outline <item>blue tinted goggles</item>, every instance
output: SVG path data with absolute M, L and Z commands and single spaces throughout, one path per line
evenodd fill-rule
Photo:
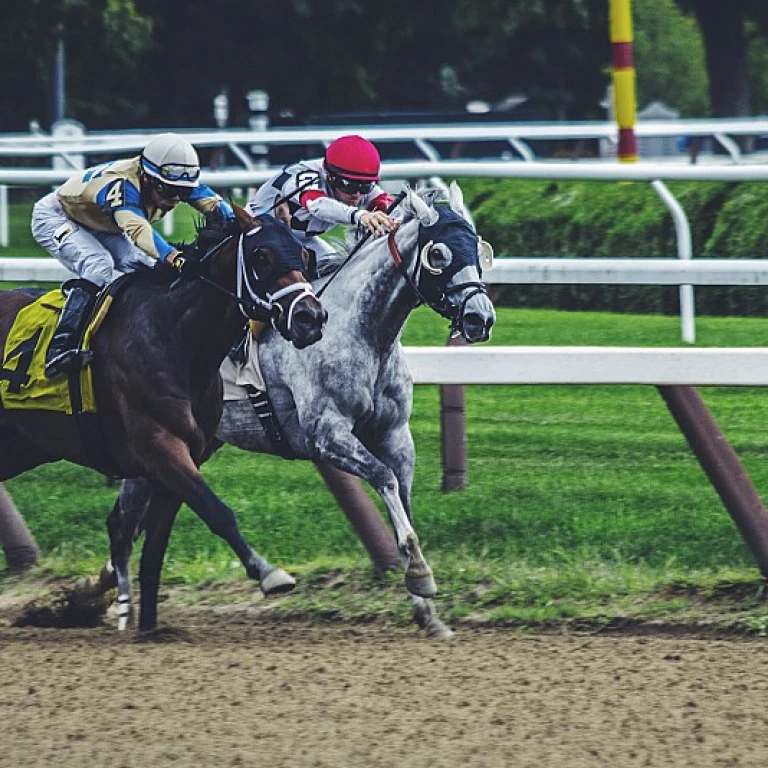
M 161 165 L 159 169 L 160 176 L 165 180 L 172 183 L 182 181 L 195 182 L 199 179 L 201 172 L 199 167 L 173 164 Z
M 199 166 L 195 165 L 173 164 L 165 164 L 161 166 L 157 166 L 142 156 L 142 164 L 145 170 L 153 175 L 158 176 L 167 182 L 172 184 L 181 182 L 196 183 L 200 177 L 201 171 Z

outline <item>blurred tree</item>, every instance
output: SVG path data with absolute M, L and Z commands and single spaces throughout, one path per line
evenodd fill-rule
M 459 17 L 465 29 L 466 42 L 460 69 L 466 81 L 481 83 L 487 98 L 494 100 L 512 92 L 526 93 L 534 102 L 544 105 L 553 119 L 592 119 L 604 116 L 600 104 L 609 81 L 610 45 L 608 30 L 608 3 L 604 0 L 558 0 L 512 3 L 501 0 L 488 0 L 477 4 L 470 0 L 459 0 L 462 7 Z
M 46 120 L 50 80 L 50 63 L 54 57 L 59 36 L 63 36 L 66 52 L 66 116 L 85 122 L 90 128 L 112 126 L 135 117 L 142 100 L 135 63 L 142 55 L 151 37 L 152 21 L 138 14 L 132 0 L 30 0 L 26 3 L 8 2 L 0 4 L 0 127 L 4 130 L 22 130 L 27 128 L 30 119 Z
M 46 111 L 46 86 L 47 78 L 46 65 L 55 52 L 55 41 L 52 37 L 52 31 L 60 18 L 59 5 L 55 0 L 29 0 L 29 2 L 7 2 L 0 4 L 0 128 L 7 131 L 27 129 L 29 120 L 34 117 L 43 119 Z
M 163 72 L 167 87 L 149 94 L 152 117 L 184 124 L 212 124 L 211 100 L 223 86 L 229 90 L 233 109 L 232 122 L 245 123 L 243 94 L 258 87 L 270 93 L 272 109 L 290 108 L 303 115 L 323 111 L 409 109 L 463 106 L 468 99 L 499 101 L 513 93 L 524 92 L 558 118 L 597 117 L 605 88 L 610 54 L 606 0 L 552 0 L 510 4 L 507 0 L 457 0 L 449 7 L 437 0 L 389 0 L 384 14 L 379 4 L 357 0 L 267 0 L 257 3 L 234 0 L 219 5 L 215 14 L 204 0 L 167 0 L 159 6 L 152 0 L 136 0 L 137 9 L 156 18 L 156 55 L 178 46 L 179 19 L 184 18 L 184 46 L 193 53 L 187 57 L 168 57 Z M 152 56 L 144 78 L 150 76 Z
M 25 129 L 30 118 L 46 116 L 49 64 L 55 54 L 58 27 L 63 29 L 67 60 L 67 116 L 82 120 L 89 128 L 213 126 L 212 98 L 225 87 L 230 96 L 230 125 L 247 125 L 246 92 L 259 88 L 270 93 L 272 114 L 291 111 L 302 117 L 321 112 L 459 109 L 469 100 L 483 99 L 496 105 L 512 94 L 525 93 L 542 113 L 556 119 L 600 118 L 604 114 L 600 104 L 610 79 L 608 0 L 456 0 L 448 5 L 437 0 L 389 0 L 385 9 L 370 0 L 241 0 L 162 0 L 7 0 L 0 5 L 0 130 Z M 714 115 L 748 114 L 751 96 L 759 110 L 768 107 L 768 79 L 765 75 L 768 2 L 760 0 L 635 0 L 633 6 L 639 103 L 660 98 L 690 117 L 708 113 L 707 72 Z M 756 80 L 750 92 L 749 66 Z
M 749 38 L 758 31 L 768 32 L 768 4 L 763 0 L 731 0 L 727 3 L 720 0 L 676 0 L 683 9 L 692 11 L 696 17 L 703 37 L 706 54 L 706 65 L 709 78 L 711 110 L 714 117 L 731 117 L 748 116 L 752 114 L 749 60 Z
M 634 33 L 634 56 L 637 85 L 637 100 L 640 108 L 655 100 L 659 100 L 680 111 L 682 117 L 706 117 L 709 113 L 708 79 L 705 65 L 703 41 L 696 21 L 692 15 L 683 13 L 673 0 L 637 0 L 632 4 Z
M 141 124 L 146 117 L 145 106 L 146 82 L 141 80 L 137 64 L 146 54 L 152 42 L 153 20 L 138 13 L 133 0 L 65 0 L 66 11 L 63 22 L 67 54 L 68 115 L 82 121 L 90 128 L 99 128 Z M 163 63 L 160 59 L 157 70 L 162 71 Z
M 748 56 L 748 64 L 750 75 L 751 98 L 752 114 L 757 115 L 763 115 L 768 114 L 768 25 L 761 26 L 749 20 L 747 24 Z

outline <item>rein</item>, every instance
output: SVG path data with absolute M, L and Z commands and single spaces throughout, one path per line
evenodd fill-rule
M 319 299 L 328 286 L 338 274 L 351 259 L 370 238 L 372 233 L 368 230 L 365 234 L 352 249 L 346 258 L 330 276 L 326 283 L 323 285 L 315 295 Z M 406 198 L 406 191 L 401 191 L 395 198 L 385 212 L 388 215 Z M 390 232 L 390 237 L 394 234 Z

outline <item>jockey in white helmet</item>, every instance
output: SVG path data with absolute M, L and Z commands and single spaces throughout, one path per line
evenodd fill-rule
M 77 173 L 56 190 L 39 200 L 34 207 L 31 228 L 35 240 L 79 278 L 70 284 L 67 299 L 48 353 L 46 374 L 50 377 L 77 370 L 84 361 L 76 350 L 79 334 L 90 313 L 97 291 L 113 279 L 114 273 L 131 271 L 139 263 L 152 264 L 159 259 L 173 264 L 179 254 L 152 226 L 180 202 L 185 202 L 204 214 L 217 216 L 221 225 L 235 218 L 231 206 L 199 180 L 200 168 L 197 152 L 185 138 L 173 133 L 164 133 L 151 138 L 140 155 L 128 159 L 112 161 Z

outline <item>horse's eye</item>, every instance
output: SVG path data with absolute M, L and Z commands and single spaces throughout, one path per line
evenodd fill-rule
M 421 256 L 422 264 L 426 270 L 433 274 L 439 274 L 451 264 L 453 256 L 449 247 L 444 243 L 436 243 L 430 242 L 422 249 Z

